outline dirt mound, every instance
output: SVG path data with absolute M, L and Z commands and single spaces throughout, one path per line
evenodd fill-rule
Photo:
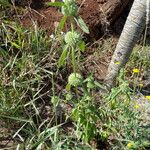
M 120 15 L 122 11 L 126 6 L 128 4 L 129 0 L 119 0 L 121 1 L 115 0 L 77 0 L 77 4 L 79 7 L 79 14 L 84 20 L 88 26 L 90 30 L 90 37 L 95 38 L 99 38 L 103 33 L 105 31 L 113 24 Z M 50 7 L 44 6 L 45 2 L 49 2 L 52 0 L 30 0 L 24 5 L 31 5 L 29 6 L 33 9 L 29 9 L 27 13 L 21 18 L 20 18 L 23 25 L 23 26 L 28 27 L 33 25 L 33 22 L 37 22 L 38 27 L 48 30 L 46 31 L 51 34 L 54 33 L 55 27 L 57 23 L 58 22 L 59 22 L 62 16 L 62 15 L 58 9 L 59 8 L 54 7 Z
M 79 4 L 80 3 L 81 4 L 79 13 L 83 18 L 88 25 L 89 27 L 91 36 L 96 38 L 100 36 L 113 28 L 115 23 L 120 17 L 120 15 L 122 19 L 121 21 L 119 20 L 121 31 L 129 11 L 129 7 L 132 4 L 133 0 L 125 0 L 85 0 L 83 4 L 82 5 L 82 0 L 80 0 Z M 124 17 L 125 15 L 125 19 Z
M 29 10 L 27 14 L 22 18 L 20 18 L 21 22 L 24 27 L 31 27 L 35 25 L 35 24 L 40 28 L 45 29 L 48 33 L 49 34 L 53 34 L 55 29 L 55 23 L 59 22 L 62 16 L 61 13 L 58 12 L 56 8 L 52 7 L 44 8 L 46 7 L 42 8 L 37 11 L 38 10 L 32 10 L 34 9 Z

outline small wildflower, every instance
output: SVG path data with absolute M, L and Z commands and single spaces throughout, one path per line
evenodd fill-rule
M 149 100 L 150 100 L 150 95 L 145 96 L 146 99 Z
M 133 143 L 135 142 L 129 142 L 127 145 L 127 146 L 129 149 L 133 148 L 135 144 Z
M 141 87 L 145 86 L 141 83 L 138 85 Z
M 139 109 L 140 107 L 140 105 L 139 104 L 135 104 L 134 108 Z
M 121 63 L 118 61 L 116 61 L 115 64 L 118 65 Z
M 139 73 L 141 71 L 139 69 L 135 68 L 133 69 L 133 73 Z

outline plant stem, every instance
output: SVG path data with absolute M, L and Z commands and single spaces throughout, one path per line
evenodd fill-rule
M 73 71 L 75 74 L 76 72 L 76 68 L 75 55 L 74 47 L 71 47 L 71 51 L 72 59 Z

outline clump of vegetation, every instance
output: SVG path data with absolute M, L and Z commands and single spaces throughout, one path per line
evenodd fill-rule
M 11 136 L 16 149 L 56 149 L 91 150 L 96 149 L 125 150 L 129 149 L 136 150 L 145 150 L 150 148 L 150 135 L 149 120 L 144 119 L 142 106 L 138 101 L 134 99 L 137 94 L 135 88 L 130 88 L 129 82 L 126 78 L 126 70 L 122 69 L 119 74 L 117 80 L 117 86 L 113 88 L 108 92 L 105 85 L 94 78 L 91 74 L 86 77 L 82 75 L 79 68 L 81 63 L 81 55 L 86 51 L 85 43 L 82 38 L 82 33 L 76 30 L 75 26 L 79 25 L 84 32 L 88 33 L 88 29 L 83 20 L 77 14 L 77 6 L 74 0 L 67 0 L 60 2 L 49 3 L 49 5 L 61 7 L 63 17 L 53 38 L 49 37 L 46 32 L 41 30 L 36 27 L 33 29 L 26 29 L 22 27 L 17 23 L 3 19 L 0 25 L 0 109 L 0 125 L 4 123 L 0 137 Z M 138 76 L 140 70 L 138 66 L 131 66 L 137 61 L 137 53 L 133 53 L 130 62 L 133 62 L 127 68 L 134 75 L 134 81 L 137 82 Z M 64 34 L 60 34 L 68 16 L 71 21 L 71 29 Z M 141 66 L 147 68 L 148 62 L 147 58 L 138 60 Z M 149 94 L 144 101 L 149 101 Z M 12 130 L 9 134 L 5 129 Z

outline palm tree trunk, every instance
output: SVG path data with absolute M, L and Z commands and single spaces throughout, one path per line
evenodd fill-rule
M 146 1 L 148 0 L 134 0 L 134 1 L 129 14 L 123 30 L 122 32 L 114 53 L 111 61 L 109 65 L 107 75 L 105 81 L 108 88 L 109 89 L 115 85 L 115 81 L 119 71 L 122 67 L 124 67 L 127 62 L 129 58 L 133 48 L 136 42 L 139 38 L 144 28 L 146 21 Z

